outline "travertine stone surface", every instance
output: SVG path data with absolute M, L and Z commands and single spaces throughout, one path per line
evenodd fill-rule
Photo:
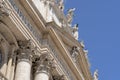
M 15 57 L 14 54 L 15 56 L 14 50 L 15 52 L 16 47 L 13 43 L 11 46 L 10 44 L 11 50 L 9 54 L 9 59 L 7 69 L 6 76 L 8 80 L 9 78 L 10 80 L 12 67 L 13 59 Z
M 18 58 L 16 71 L 15 80 L 30 80 L 30 76 L 31 68 L 32 60 L 31 62 L 32 58 L 33 50 L 32 49 L 32 45 L 30 40 L 26 41 L 20 41 L 18 42 L 20 49 L 18 51 L 18 57 L 17 55 Z
M 31 65 L 30 63 L 23 61 L 22 61 L 18 63 L 17 66 L 16 73 L 15 80 L 30 80 L 30 77 Z
M 49 80 L 49 75 L 46 74 L 46 73 L 40 72 L 42 73 L 36 74 L 35 79 L 36 80 Z
M 50 74 L 50 70 L 51 72 L 54 67 L 53 64 L 53 60 L 50 58 L 48 54 L 43 54 L 39 57 L 41 58 L 36 62 L 36 67 L 37 65 L 35 75 L 35 80 L 49 80 Z
M 5 5 L 4 1 L 2 0 L 0 0 L 0 19 L 1 19 L 6 16 L 9 16 L 10 12 L 11 13 L 10 9 L 8 9 Z

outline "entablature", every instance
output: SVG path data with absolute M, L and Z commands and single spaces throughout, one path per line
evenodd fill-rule
M 86 59 L 86 54 L 83 48 L 83 47 L 80 42 L 79 42 L 72 37 L 67 33 L 66 33 L 63 31 L 59 30 L 59 28 L 53 28 L 53 26 L 55 25 L 51 26 L 53 25 L 50 25 L 47 27 L 52 28 L 54 29 L 56 33 L 59 37 L 59 40 L 61 40 L 63 45 L 65 46 L 67 51 L 68 51 L 68 53 L 70 56 L 71 57 L 70 53 L 71 55 L 71 51 L 72 47 L 76 46 L 77 47 L 79 48 L 78 55 L 79 53 L 79 59 L 77 63 L 79 63 L 75 66 L 79 67 L 77 68 L 81 70 L 79 71 L 82 71 L 86 78 L 86 80 L 88 78 L 89 80 L 89 75 L 91 78 L 91 73 L 89 71 L 89 66 L 87 58 L 88 59 L 87 57 Z M 86 77 L 86 73 L 88 76 Z M 80 63 L 79 61 L 80 59 Z M 67 48 L 68 47 L 70 48 Z
M 54 25 L 48 26 L 48 24 L 41 23 L 40 27 L 41 26 L 42 27 L 46 26 L 48 28 L 44 28 L 44 30 L 42 30 L 43 32 L 41 33 L 47 33 L 45 32 L 49 33 L 49 34 L 52 38 L 58 47 L 61 51 L 61 53 L 63 56 L 66 62 L 67 63 L 68 63 L 71 70 L 74 70 L 74 74 L 75 73 L 78 79 L 78 80 L 82 78 L 79 78 L 78 76 L 81 74 L 77 68 L 77 67 L 74 63 L 72 59 L 69 54 L 69 52 L 64 46 L 65 42 L 66 44 L 69 44 L 69 42 L 71 46 L 77 46 L 81 47 L 81 46 L 78 41 L 73 38 L 70 34 L 65 31 L 61 31 L 64 29 L 60 27 L 56 28 L 53 28 L 57 26 Z M 38 25 L 38 23 L 36 28 L 36 22 L 34 26 L 34 24 L 35 21 L 33 19 L 27 22 L 26 22 L 29 16 L 30 15 L 26 15 L 24 16 L 23 14 L 27 13 L 28 12 L 24 12 L 23 8 L 21 8 L 23 12 L 23 13 L 19 10 L 15 4 L 13 4 L 14 2 L 10 4 L 13 6 L 9 6 L 13 9 L 15 10 L 13 12 L 11 16 L 10 14 L 10 19 L 14 21 L 15 20 L 17 21 L 13 22 L 17 25 L 18 30 L 19 30 L 22 32 L 20 33 L 24 35 L 24 38 L 28 39 L 32 38 L 34 42 L 35 46 L 36 44 L 40 50 L 41 50 L 45 48 L 44 46 L 43 48 L 42 46 L 44 41 L 43 39 L 42 41 L 43 36 L 42 36 L 43 34 L 40 35 L 40 31 L 41 31 L 39 28 L 38 27 Z M 84 56 L 85 55 L 81 54 L 81 57 L 83 61 L 86 61 L 82 58 L 84 58 Z M 68 43 L 66 43 L 66 41 L 67 39 Z M 8 1 L 12 1 L 14 0 L 10 0 Z M 37 30 L 37 28 L 38 28 L 40 30 Z M 57 25 L 54 21 L 53 22 Z M 33 16 L 35 14 L 34 12 Z M 26 19 L 25 16 L 27 17 Z M 14 20 L 13 18 L 14 16 Z M 34 22 L 32 22 L 33 20 Z M 14 33 L 16 33 L 15 31 Z M 40 48 L 42 47 L 42 49 Z M 82 62 L 84 63 L 86 62 Z M 27 7 L 28 9 L 28 6 Z M 31 12 L 32 14 L 32 11 Z M 54 54 L 55 56 L 55 53 Z M 66 60 L 67 59 L 69 60 Z M 71 65 L 73 66 L 70 66 Z

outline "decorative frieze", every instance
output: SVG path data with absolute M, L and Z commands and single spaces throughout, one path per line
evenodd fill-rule
M 16 12 L 20 18 L 22 22 L 27 26 L 24 27 L 27 27 L 31 32 L 36 39 L 37 39 L 40 44 L 42 43 L 42 39 L 40 38 L 39 34 L 33 26 L 32 24 L 31 26 L 31 24 L 27 19 L 22 12 L 15 3 L 14 0 L 8 0 L 11 4 L 13 8 Z M 52 47 L 52 45 L 50 48 L 53 53 L 54 57 L 55 56 L 58 63 L 65 73 L 67 77 L 68 78 L 70 79 L 68 80 L 74 80 L 70 72 L 67 67 L 66 67 L 64 62 L 61 60 L 56 52 Z M 20 56 L 19 55 L 21 54 L 18 54 L 19 58 L 18 56 L 18 58 L 22 59 L 24 56 L 25 60 L 26 58 L 30 60 L 32 60 L 30 59 L 34 56 L 32 55 L 28 56 L 28 54 L 21 53 L 23 54 Z M 27 47 L 23 47 L 23 49 L 21 45 L 21 49 L 18 51 L 22 52 L 27 52 L 28 53 L 32 51 L 33 50 L 31 50 Z M 44 70 L 44 67 L 42 65 L 42 60 L 41 62 L 41 66 L 40 64 L 38 69 L 38 67 L 35 68 L 36 72 L 39 72 L 40 70 Z M 72 19 L 68 21 L 72 21 L 73 12 L 69 11 L 69 15 L 68 19 L 69 17 Z M 46 60 L 45 58 L 46 64 L 48 64 L 48 62 Z M 49 72 L 49 68 L 46 67 L 46 70 L 47 68 Z M 24 50 L 28 49 L 27 50 L 27 51 Z M 71 18 L 70 16 L 71 14 Z
M 22 22 L 27 26 L 24 27 L 27 27 L 31 32 L 39 43 L 41 44 L 42 42 L 41 43 L 42 39 L 40 37 L 39 33 L 37 31 L 33 26 L 27 19 L 17 5 L 16 5 L 14 0 L 9 0 L 10 3 L 20 18 Z

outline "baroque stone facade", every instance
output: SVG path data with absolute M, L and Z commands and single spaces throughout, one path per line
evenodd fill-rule
M 78 24 L 76 24 L 73 28 L 72 26 L 72 22 L 75 9 L 76 8 L 69 9 L 67 15 L 64 15 L 63 11 L 64 9 L 64 0 L 0 0 L 0 80 L 93 80 L 93 78 L 89 69 L 89 63 L 88 58 L 84 49 L 84 46 L 78 40 Z

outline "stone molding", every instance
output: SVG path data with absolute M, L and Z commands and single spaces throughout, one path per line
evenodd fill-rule
M 65 80 L 65 76 L 63 75 L 54 75 L 53 78 L 53 80 Z

